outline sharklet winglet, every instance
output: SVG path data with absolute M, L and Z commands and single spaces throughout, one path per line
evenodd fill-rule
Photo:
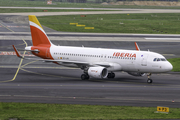
M 137 52 L 138 51 L 140 51 L 140 49 L 137 43 L 135 42 L 134 41 Z

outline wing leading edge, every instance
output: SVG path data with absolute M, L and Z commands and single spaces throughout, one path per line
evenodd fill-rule
M 39 61 L 50 62 L 59 62 L 67 64 L 74 64 L 79 65 L 83 66 L 81 65 L 86 66 L 100 66 L 107 67 L 111 67 L 111 65 L 109 63 L 105 62 L 92 63 L 79 61 L 74 61 L 60 60 L 45 59 L 28 58 L 27 58 L 23 56 L 20 55 L 18 51 L 14 45 L 12 45 L 14 49 L 14 50 L 16 53 L 17 57 L 24 59 L 33 60 Z

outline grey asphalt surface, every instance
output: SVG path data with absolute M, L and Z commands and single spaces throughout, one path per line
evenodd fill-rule
M 0 101 L 5 102 L 17 102 L 52 103 L 75 104 L 109 105 L 132 106 L 149 106 L 154 107 L 159 106 L 176 107 L 180 108 L 180 97 L 179 93 L 180 89 L 180 79 L 179 81 L 180 74 L 178 73 L 152 74 L 152 78 L 154 82 L 151 84 L 146 84 L 147 76 L 139 77 L 135 77 L 123 72 L 116 73 L 115 79 L 106 79 L 102 80 L 98 79 L 91 79 L 87 81 L 82 81 L 79 76 L 83 73 L 80 69 L 76 69 L 68 68 L 62 66 L 58 66 L 52 63 L 47 63 L 25 60 L 23 60 L 19 70 L 18 67 L 22 60 L 13 55 L 0 55 Z M 24 41 L 21 39 L 16 40 L 12 39 L 4 39 L 9 36 L 10 32 L 29 32 L 29 27 L 21 27 L 29 24 L 20 24 L 4 21 L 1 18 L 0 32 L 7 32 L 7 35 L 1 33 L 1 35 L 5 37 L 0 39 L 0 52 L 10 52 L 14 49 L 10 46 L 13 44 L 18 48 L 24 48 L 25 46 Z M 76 41 L 56 40 L 52 40 L 53 43 L 57 45 L 81 46 L 82 45 L 89 47 L 115 48 L 128 49 L 135 49 L 133 41 L 121 42 L 123 41 Z M 168 58 L 179 57 L 180 55 L 179 51 L 180 47 L 180 42 L 153 42 L 149 41 L 147 42 L 143 41 L 138 43 L 141 50 L 148 50 L 155 51 L 160 53 L 164 55 Z M 32 41 L 24 39 L 30 46 Z M 55 32 L 48 28 L 45 28 L 45 31 Z M 11 25 L 12 26 L 21 26 L 19 27 L 6 27 Z M 134 39 L 134 36 L 126 36 L 133 39 Z M 138 38 L 145 37 L 140 35 Z

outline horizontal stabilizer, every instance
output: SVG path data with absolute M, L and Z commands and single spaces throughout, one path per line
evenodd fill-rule
M 23 58 L 19 53 L 15 46 L 13 45 L 12 45 L 15 51 L 17 56 L 21 58 Z
M 16 49 L 19 51 L 26 51 L 37 52 L 41 52 L 37 50 L 32 50 L 22 49 Z

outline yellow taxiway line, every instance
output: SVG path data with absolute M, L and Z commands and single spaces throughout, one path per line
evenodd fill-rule
M 19 64 L 18 68 L 13 78 L 13 79 L 10 80 L 0 81 L 0 83 L 4 82 L 8 82 L 13 81 L 15 80 L 19 71 L 21 67 L 21 65 L 23 61 L 23 60 L 22 58 Z M 10 29 L 1 23 L 0 22 L 1 25 L 12 32 L 14 32 L 14 31 Z M 26 45 L 27 48 L 27 44 L 25 40 L 23 39 L 22 39 L 24 43 L 22 43 Z M 27 52 L 25 51 L 24 51 L 23 55 Z

